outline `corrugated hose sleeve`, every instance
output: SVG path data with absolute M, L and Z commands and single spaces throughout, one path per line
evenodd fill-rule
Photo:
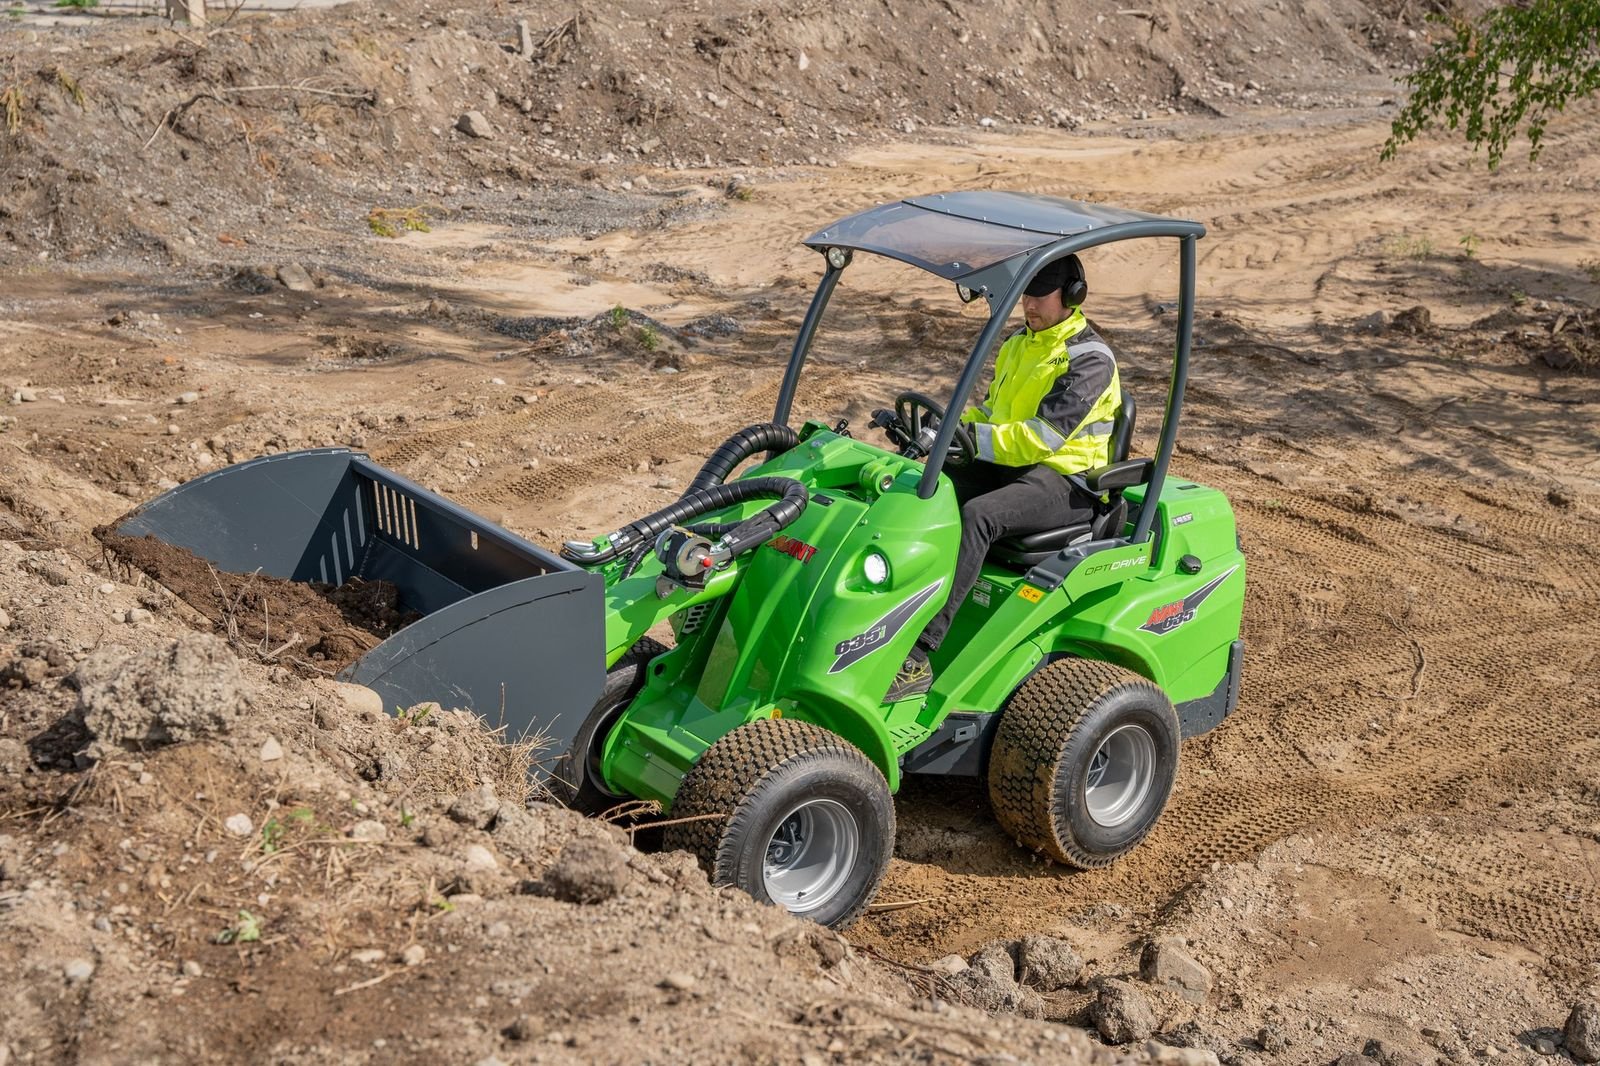
M 693 479 L 685 492 L 685 496 L 698 490 L 720 485 L 739 464 L 760 451 L 786 452 L 798 445 L 798 437 L 794 430 L 784 425 L 769 422 L 754 424 L 740 430 L 731 436 L 713 453 Z
M 642 543 L 650 545 L 661 532 L 701 514 L 722 509 L 747 500 L 764 497 L 778 497 L 778 501 L 759 514 L 732 527 L 728 536 L 737 538 L 741 551 L 771 536 L 798 518 L 808 503 L 807 489 L 799 482 L 788 477 L 766 476 L 741 480 L 729 485 L 716 485 L 690 492 L 678 501 L 621 528 L 606 551 L 593 556 L 577 557 L 576 561 L 590 565 L 608 562 Z M 755 539 L 762 529 L 770 527 L 770 531 Z

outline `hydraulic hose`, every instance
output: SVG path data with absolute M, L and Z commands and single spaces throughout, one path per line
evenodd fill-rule
M 768 422 L 754 424 L 738 431 L 717 448 L 688 486 L 685 497 L 698 490 L 722 485 L 726 478 L 739 464 L 760 451 L 786 452 L 798 445 L 798 437 L 794 430 L 785 425 Z
M 744 479 L 728 485 L 719 484 L 689 491 L 680 500 L 623 527 L 609 536 L 610 546 L 600 551 L 586 550 L 589 546 L 569 541 L 560 554 L 569 560 L 588 565 L 608 562 L 641 544 L 650 545 L 660 533 L 698 515 L 756 498 L 777 497 L 777 501 L 758 514 L 735 525 L 722 536 L 720 542 L 730 557 L 765 541 L 799 517 L 808 503 L 807 489 L 798 481 L 787 477 L 767 476 Z

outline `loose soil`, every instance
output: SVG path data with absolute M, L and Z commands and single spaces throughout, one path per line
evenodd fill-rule
M 1075 7 L 1070 27 L 1042 7 L 1005 0 L 982 27 L 941 3 L 897 3 L 891 18 L 805 5 L 708 13 L 680 4 L 588 16 L 382 4 L 233 24 L 202 36 L 128 22 L 58 38 L 0 37 L 27 109 L 0 159 L 0 381 L 13 398 L 0 426 L 0 969 L 21 1000 L 0 1022 L 0 1052 L 26 1062 L 75 1058 L 525 1061 L 1110 1061 L 1124 1054 L 1083 1036 L 1098 978 L 1136 979 L 1144 942 L 1174 936 L 1216 979 L 1203 1002 L 1150 995 L 1160 1036 L 1239 1062 L 1323 1063 L 1382 1041 L 1381 1061 L 1542 1061 L 1535 1048 L 1600 981 L 1600 654 L 1587 621 L 1600 613 L 1600 385 L 1596 334 L 1600 111 L 1580 105 L 1551 127 L 1538 165 L 1514 157 L 1492 174 L 1453 140 L 1426 140 L 1379 164 L 1397 74 L 1427 43 L 1414 5 Z M 910 780 L 897 798 L 898 850 L 877 909 L 838 939 L 712 888 L 677 856 L 640 854 L 616 829 L 522 802 L 515 765 L 482 724 L 444 712 L 400 722 L 323 679 L 242 654 L 248 702 L 223 733 L 138 752 L 90 732 L 80 665 L 103 648 L 160 649 L 224 617 L 196 618 L 156 581 L 105 562 L 91 531 L 184 479 L 264 452 L 346 444 L 541 544 L 590 535 L 668 503 L 730 431 L 768 417 L 820 264 L 798 241 L 832 219 L 886 199 L 956 188 L 1001 188 L 1068 196 L 1203 220 L 1196 348 L 1174 471 L 1229 493 L 1249 567 L 1243 700 L 1218 730 L 1185 744 L 1173 803 L 1146 844 L 1109 869 L 1080 874 L 1040 863 L 1000 835 L 977 783 Z M 925 276 L 858 258 L 830 308 L 796 402 L 796 415 L 855 424 L 902 389 L 947 390 L 982 319 Z M 1146 413 L 1161 409 L 1177 279 L 1170 248 L 1094 252 L 1089 309 Z M 1080 981 L 1042 994 L 1043 1021 L 970 1012 L 929 963 L 1040 932 L 1069 941 L 1085 962 Z M 426 205 L 431 228 L 387 240 L 367 228 L 369 210 Z M 81 110 L 36 51 L 43 44 L 89 97 Z M 465 110 L 482 110 L 494 141 L 455 130 Z M 501 800 L 488 817 L 468 797 L 487 778 Z M 526 16 L 535 56 L 515 56 Z M 1149 414 L 1134 449 L 1154 448 Z
M 296 582 L 256 573 L 246 575 L 222 571 L 187 550 L 150 536 L 130 537 L 115 533 L 115 524 L 95 529 L 95 534 L 112 558 L 149 576 L 213 622 L 217 631 L 235 645 L 266 660 L 288 663 L 306 676 L 332 676 L 421 615 L 400 607 L 398 589 L 390 582 L 355 578 L 337 587 L 318 582 Z

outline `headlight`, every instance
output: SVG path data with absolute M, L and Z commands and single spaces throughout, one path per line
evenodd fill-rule
M 888 580 L 888 562 L 885 556 L 875 552 L 866 556 L 863 562 L 864 575 L 869 583 L 880 586 L 886 584 Z
M 969 303 L 976 298 L 978 294 L 972 289 L 964 285 L 958 284 L 957 287 L 958 297 L 965 303 Z
M 851 262 L 851 253 L 849 249 L 836 246 L 827 248 L 826 259 L 829 265 L 838 271 L 843 269 Z

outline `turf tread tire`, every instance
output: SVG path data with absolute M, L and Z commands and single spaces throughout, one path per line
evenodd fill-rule
M 892 853 L 895 827 L 893 801 L 881 772 L 859 749 L 835 733 L 813 724 L 791 719 L 763 719 L 733 729 L 709 747 L 682 780 L 668 819 L 696 819 L 667 826 L 663 843 L 667 850 L 686 850 L 693 853 L 714 884 L 736 883 L 730 872 L 735 868 L 743 824 L 757 815 L 749 801 L 782 770 L 796 763 L 834 759 L 870 778 L 881 791 L 887 838 L 874 851 L 872 841 L 862 840 L 871 865 L 868 888 L 845 913 L 825 923 L 839 929 L 858 918 L 880 885 Z
M 1159 686 L 1130 670 L 1097 660 L 1064 658 L 1049 663 L 1022 683 L 1003 709 L 991 750 L 987 777 L 991 807 L 1000 826 L 1023 846 L 1070 866 L 1090 870 L 1108 866 L 1146 836 L 1168 799 L 1176 767 L 1177 719 L 1169 700 Z M 1166 710 L 1173 740 L 1172 771 L 1158 805 L 1139 834 L 1113 854 L 1093 853 L 1076 842 L 1070 830 L 1064 833 L 1055 816 L 1062 807 L 1060 788 L 1062 763 L 1070 739 L 1087 716 L 1105 700 L 1128 690 L 1144 694 Z

